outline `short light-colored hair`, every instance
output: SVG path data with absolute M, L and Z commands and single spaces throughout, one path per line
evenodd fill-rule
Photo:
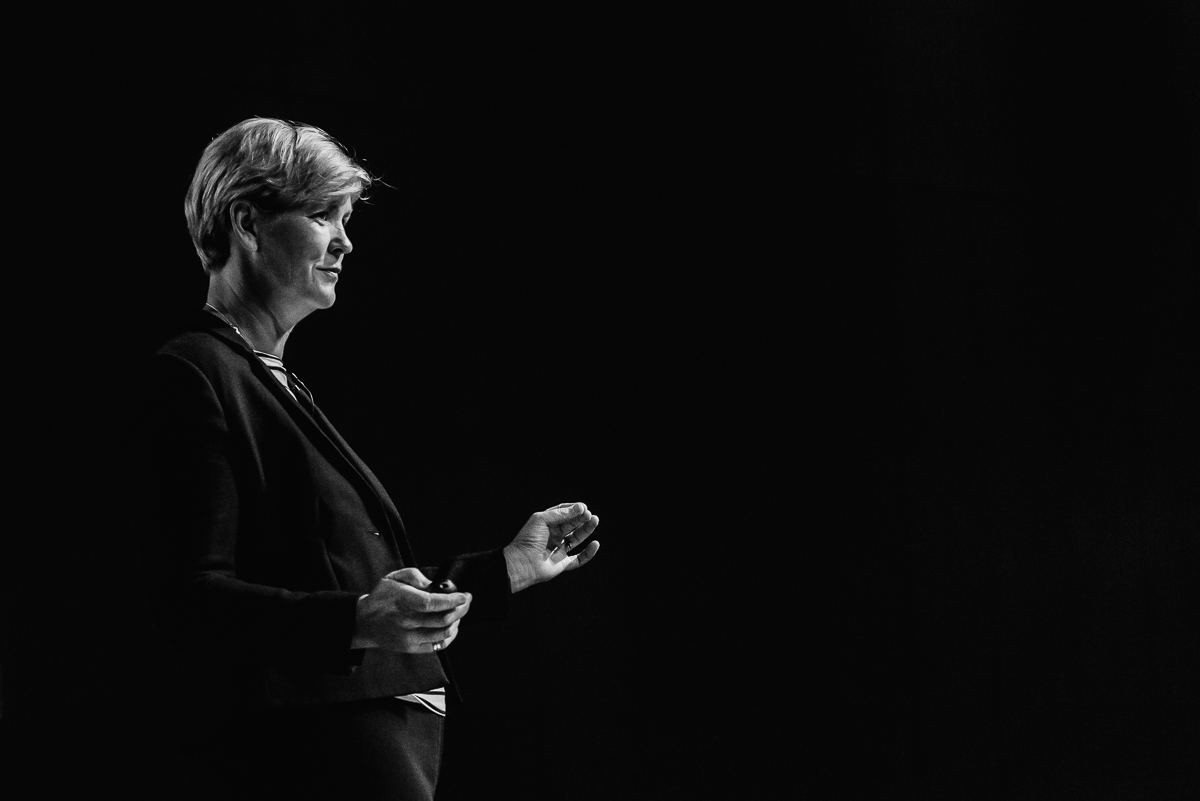
M 265 213 L 274 213 L 306 206 L 325 206 L 346 195 L 362 198 L 373 183 L 373 177 L 352 158 L 334 138 L 317 127 L 276 119 L 255 117 L 236 124 L 215 138 L 206 148 L 199 161 L 185 200 L 185 214 L 190 234 L 206 273 L 220 270 L 230 257 L 230 207 L 235 201 L 246 200 Z

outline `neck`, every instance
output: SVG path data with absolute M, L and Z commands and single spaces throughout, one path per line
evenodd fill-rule
M 237 280 L 237 273 L 230 274 L 231 265 L 227 265 L 222 271 L 210 274 L 209 288 L 206 302 L 227 318 L 254 349 L 282 358 L 287 339 L 299 320 L 289 320 L 272 308 L 268 302 L 243 282 Z

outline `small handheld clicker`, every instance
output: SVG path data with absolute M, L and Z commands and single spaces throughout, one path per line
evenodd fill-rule
M 455 559 L 440 565 L 438 570 L 432 579 L 432 584 L 425 590 L 430 593 L 441 594 L 456 592 L 457 586 L 449 577 L 454 567 Z

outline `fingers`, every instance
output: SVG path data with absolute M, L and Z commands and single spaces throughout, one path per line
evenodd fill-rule
M 469 604 L 465 604 L 451 611 L 443 613 L 410 613 L 400 619 L 399 623 L 401 627 L 414 630 L 431 628 L 438 629 L 445 628 L 456 623 L 466 615 L 469 609 Z
M 457 636 L 458 630 L 458 623 L 457 621 L 452 625 L 444 629 L 437 630 L 431 634 L 432 638 L 427 643 L 431 652 L 435 652 L 446 649 L 454 640 Z
M 469 611 L 472 596 L 468 593 L 454 593 L 464 599 L 461 603 L 449 609 L 441 610 L 429 610 L 415 611 L 410 608 L 398 610 L 403 613 L 404 625 L 409 628 L 443 628 L 456 623 L 464 617 Z
M 435 618 L 424 617 L 419 618 L 408 615 L 387 615 L 375 625 L 376 641 L 379 646 L 389 650 L 410 653 L 428 653 L 440 650 L 449 645 L 457 635 L 459 625 L 466 608 L 465 604 L 449 621 L 446 616 Z
M 459 620 L 446 627 L 435 627 L 414 629 L 403 631 L 396 636 L 389 647 L 392 650 L 409 653 L 435 653 L 445 649 L 456 639 L 459 629 Z
M 431 593 L 414 585 L 430 586 L 430 582 L 417 569 L 407 568 L 389 574 L 379 581 L 374 590 L 361 600 L 356 613 L 356 637 L 374 644 L 365 646 L 410 653 L 430 653 L 438 643 L 438 650 L 448 645 L 456 635 L 459 622 L 468 613 L 472 599 L 471 594 L 463 592 Z
M 586 541 L 594 532 L 599 525 L 600 519 L 598 515 L 591 515 L 589 512 L 589 518 L 585 521 L 568 536 L 570 543 L 569 548 L 574 548 Z
M 597 540 L 590 543 L 585 551 L 570 558 L 563 565 L 563 570 L 571 570 L 581 567 L 595 557 L 599 549 L 600 544 Z
M 583 512 L 556 525 L 552 526 L 553 535 L 562 538 L 558 544 L 566 542 L 566 548 L 574 547 L 583 542 L 595 527 L 598 517 L 585 508 Z
M 391 621 L 389 626 L 395 630 L 439 629 L 452 625 L 468 613 L 472 597 L 470 593 L 459 592 L 449 593 L 430 593 L 395 580 L 388 576 L 381 580 L 372 594 L 372 603 L 378 613 Z
M 402 571 L 398 571 L 385 577 L 380 583 L 390 588 L 390 596 L 406 609 L 426 613 L 438 613 L 450 611 L 470 602 L 470 593 L 459 592 L 443 593 L 431 593 L 424 590 L 433 583 L 425 579 L 423 586 L 419 587 L 414 584 L 411 576 L 406 576 L 403 582 L 393 576 L 406 571 L 410 571 L 423 578 L 419 571 L 411 568 L 407 568 Z
M 599 524 L 600 517 L 589 512 L 586 518 L 578 527 L 564 535 L 563 539 L 555 546 L 552 552 L 561 553 L 565 556 L 570 550 L 577 547 L 587 540 L 594 532 Z
M 432 583 L 418 568 L 402 568 L 386 575 L 385 578 L 420 589 L 424 589 Z
M 563 503 L 551 508 L 542 513 L 547 516 L 547 522 L 551 524 L 562 524 L 587 513 L 587 507 L 585 503 L 581 502 L 576 502 L 572 503 Z
M 388 574 L 385 578 L 398 583 L 404 584 L 429 593 L 434 593 L 442 595 L 452 595 L 453 591 L 457 589 L 452 582 L 446 581 L 440 582 L 440 585 L 448 585 L 450 592 L 443 589 L 437 589 L 432 581 L 425 576 L 418 568 L 404 568 Z M 442 607 L 435 603 L 430 609 L 435 610 Z M 464 593 L 458 593 L 461 597 Z M 459 599 L 457 603 L 463 603 Z

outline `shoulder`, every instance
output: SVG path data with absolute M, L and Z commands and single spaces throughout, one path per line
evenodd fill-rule
M 228 337 L 218 328 L 209 324 L 204 316 L 185 321 L 185 327 L 167 340 L 144 361 L 139 377 L 144 390 L 157 387 L 158 393 L 193 395 L 197 394 L 223 396 L 243 394 L 257 382 L 251 362 L 255 358 L 249 349 Z
M 155 353 L 155 358 L 180 359 L 199 365 L 232 365 L 245 360 L 228 344 L 212 333 L 204 330 L 194 330 L 181 333 L 166 341 Z
M 233 341 L 204 316 L 191 320 L 189 326 L 164 342 L 153 355 L 151 362 L 159 364 L 184 362 L 210 377 L 250 372 L 249 362 L 254 357 L 249 349 L 237 341 Z

